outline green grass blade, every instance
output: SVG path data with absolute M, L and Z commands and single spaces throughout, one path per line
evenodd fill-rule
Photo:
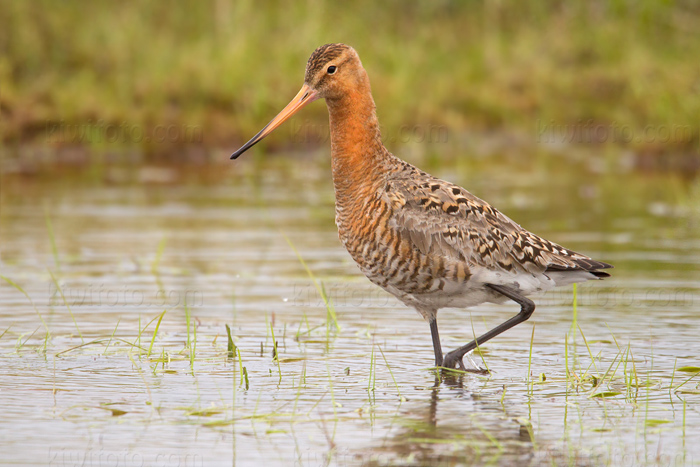
M 241 377 L 240 385 L 242 385 L 245 380 L 246 385 L 246 389 L 248 388 L 248 384 L 247 377 L 246 368 L 243 366 L 242 361 L 242 357 L 240 349 L 238 349 L 238 358 L 239 366 Z
M 159 242 L 157 248 L 155 257 L 151 265 L 151 271 L 154 276 L 158 275 L 159 273 L 158 271 L 159 265 L 163 255 L 167 241 L 167 237 L 163 237 Z
M 10 285 L 22 293 L 28 300 L 31 304 L 41 321 L 45 328 L 47 332 L 50 332 L 48 327 L 41 314 L 38 310 L 36 306 L 28 294 L 23 288 L 7 277 L 0 275 L 0 277 L 4 280 Z
M 120 319 L 122 318 L 119 318 L 117 323 L 114 329 L 106 347 L 103 353 L 103 355 L 106 355 L 106 353 L 113 339 L 120 322 Z
M 233 341 L 230 328 L 228 324 L 225 324 L 225 326 L 227 334 L 228 343 L 227 347 L 228 355 L 229 358 L 233 358 L 235 356 L 236 352 L 236 347 Z
M 193 332 L 192 351 L 190 357 L 190 362 L 193 373 L 194 373 L 194 363 L 196 351 L 197 341 L 197 325 L 195 321 L 194 320 L 192 324 L 193 326 Z
M 377 346 L 379 349 L 391 376 L 397 390 L 398 395 L 401 400 L 403 400 L 399 386 L 395 378 L 392 370 L 388 362 L 382 349 L 378 344 Z
M 368 380 L 368 386 L 367 390 L 370 391 L 374 390 L 373 380 L 374 372 L 374 346 L 372 345 L 370 360 L 370 366 Z
M 575 337 L 576 335 L 575 330 L 578 326 L 577 321 L 578 308 L 577 301 L 577 285 L 575 282 L 573 285 L 572 307 L 573 311 L 572 322 L 571 327 L 569 333 L 572 337 L 572 341 L 575 346 Z
M 473 323 L 473 319 L 471 319 L 470 320 L 475 344 L 476 344 L 476 350 L 478 353 L 486 369 L 486 370 L 490 372 L 490 370 L 483 354 L 483 353 L 480 349 L 479 343 L 475 331 Z M 470 315 L 470 319 L 471 318 L 471 313 Z
M 596 376 L 599 376 L 599 372 L 597 366 L 595 362 L 595 359 L 593 355 L 587 340 L 580 327 L 580 325 L 578 328 L 581 335 L 583 339 L 587 349 L 593 365 L 596 371 Z
M 278 384 L 281 383 L 282 378 L 281 369 L 279 358 L 277 342 L 275 336 L 273 326 L 271 322 L 270 324 L 270 328 L 273 344 L 273 360 L 275 360 L 276 361 L 278 370 L 279 378 Z
M 147 356 L 150 357 L 154 343 L 159 327 L 164 316 L 167 311 L 168 310 L 165 310 L 159 315 L 158 320 L 156 326 L 154 330 L 150 344 L 148 351 Z
M 328 312 L 331 316 L 335 325 L 335 326 L 338 331 L 341 329 L 337 319 L 333 305 L 330 302 L 323 289 L 317 280 L 315 276 L 304 260 L 299 252 L 288 237 L 283 234 L 284 238 L 295 253 L 298 259 L 304 268 L 322 299 L 325 305 Z
M 534 339 L 535 329 L 535 325 L 533 324 L 532 332 L 531 337 L 529 353 L 528 365 L 527 376 L 527 381 L 530 391 L 532 390 L 531 373 L 532 352 Z
M 65 305 L 68 310 L 77 330 L 82 342 L 84 342 L 84 340 L 81 332 L 79 328 L 78 324 L 68 303 L 59 284 L 51 271 L 47 267 L 47 270 L 51 276 L 52 280 L 60 294 Z
M 193 367 L 194 363 L 194 354 L 192 341 L 191 334 L 191 317 L 189 308 L 186 303 L 184 305 L 186 321 L 187 332 L 187 336 L 186 347 L 188 351 L 189 355 L 190 364 L 192 371 L 194 371 Z

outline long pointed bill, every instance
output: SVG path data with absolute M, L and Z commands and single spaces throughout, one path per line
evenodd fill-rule
M 235 159 L 268 135 L 294 114 L 308 104 L 319 98 L 316 91 L 312 90 L 308 85 L 304 84 L 298 93 L 287 106 L 256 135 L 239 149 L 231 155 L 231 159 Z

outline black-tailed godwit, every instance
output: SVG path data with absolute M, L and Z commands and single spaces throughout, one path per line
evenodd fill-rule
M 561 286 L 610 276 L 602 270 L 613 266 L 567 249 L 531 233 L 488 204 L 457 185 L 435 178 L 391 154 L 382 143 L 368 76 L 355 49 L 343 44 L 327 44 L 314 51 L 307 63 L 304 83 L 300 91 L 284 109 L 254 137 L 231 156 L 234 160 L 306 105 L 321 98 L 326 100 L 330 119 L 332 171 L 336 201 L 336 221 L 341 241 L 364 274 L 373 282 L 419 312 L 430 325 L 436 366 L 465 369 L 462 358 L 476 347 L 529 318 L 536 306 L 527 296 Z M 522 307 L 518 314 L 469 343 L 443 356 L 437 327 L 437 311 L 444 307 L 468 307 L 487 302 L 500 303 L 511 299 Z

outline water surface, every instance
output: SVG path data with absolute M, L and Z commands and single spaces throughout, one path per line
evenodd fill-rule
M 514 465 L 699 465 L 700 447 L 692 441 L 700 426 L 700 341 L 697 336 L 700 302 L 700 185 L 673 174 L 640 174 L 593 153 L 453 157 L 439 161 L 431 153 L 406 152 L 404 157 L 490 201 L 525 227 L 552 240 L 615 265 L 612 278 L 578 287 L 575 324 L 571 287 L 540 296 L 534 318 L 488 343 L 474 359 L 491 370 L 490 376 L 467 375 L 436 381 L 429 328 L 420 316 L 365 280 L 337 240 L 329 165 L 324 155 L 308 158 L 293 154 L 260 160 L 253 155 L 231 165 L 180 168 L 107 167 L 91 170 L 58 170 L 29 177 L 7 170 L 2 180 L 0 273 L 25 291 L 0 280 L 1 462 L 16 465 L 252 465 L 263 461 L 270 465 Z M 505 304 L 442 310 L 439 316 L 444 349 L 456 347 L 517 313 L 517 306 Z M 332 300 L 339 327 L 333 322 L 319 293 L 321 286 Z M 229 358 L 225 325 L 230 325 L 237 352 Z M 165 311 L 151 348 L 155 318 Z M 313 274 L 315 285 L 297 256 L 295 248 Z M 279 360 L 274 360 L 274 332 Z

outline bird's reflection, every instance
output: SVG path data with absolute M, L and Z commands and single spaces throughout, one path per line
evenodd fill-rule
M 403 428 L 395 436 L 388 438 L 377 454 L 382 458 L 384 456 L 421 465 L 481 464 L 508 461 L 528 463 L 535 455 L 530 437 L 521 437 L 521 426 L 497 398 L 483 396 L 474 390 L 479 382 L 472 374 L 459 372 L 436 373 L 432 385 L 426 388 L 430 395 L 422 400 L 413 400 L 403 405 L 398 417 Z

